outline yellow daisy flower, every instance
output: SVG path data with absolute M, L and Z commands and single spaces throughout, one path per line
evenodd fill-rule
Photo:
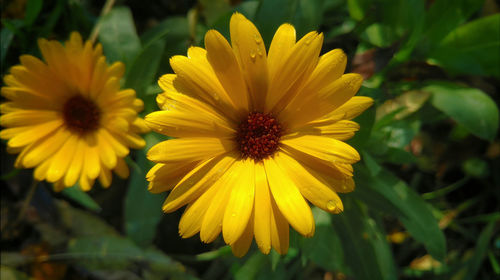
M 154 131 L 177 138 L 159 143 L 151 148 L 146 156 L 157 164 L 148 172 L 149 190 L 154 193 L 171 191 L 163 206 L 164 212 L 172 212 L 187 204 L 179 225 L 180 236 L 187 238 L 199 232 L 202 242 L 212 242 L 221 232 L 226 243 L 230 245 L 236 257 L 247 253 L 254 236 L 260 250 L 267 255 L 272 247 L 280 254 L 287 253 L 289 240 L 289 224 L 302 235 L 309 237 L 314 234 L 315 225 L 309 202 L 330 213 L 340 213 L 344 208 L 337 193 L 351 192 L 354 188 L 352 164 L 361 158 L 355 149 L 343 142 L 354 135 L 359 128 L 358 124 L 350 120 L 370 106 L 374 101 L 367 97 L 352 97 L 361 86 L 362 78 L 357 74 L 343 74 L 346 64 L 346 55 L 338 48 L 319 57 L 324 35 L 312 31 L 296 42 L 294 27 L 289 24 L 281 25 L 274 36 L 267 55 L 261 36 L 255 26 L 241 14 L 235 12 L 230 21 L 231 46 L 221 34 L 214 30 L 208 31 L 205 37 L 205 48 L 189 47 L 187 56 L 173 56 L 169 62 L 176 74 L 166 74 L 160 78 L 159 85 L 165 91 L 156 97 L 161 110 L 146 116 L 145 121 Z
M 7 139 L 7 151 L 19 154 L 15 163 L 16 168 L 34 168 L 34 178 L 39 181 L 44 180 L 53 183 L 56 190 L 73 186 L 77 181 L 83 190 L 90 190 L 97 177 L 103 187 L 110 186 L 113 169 L 120 177 L 128 177 L 129 171 L 123 158 L 129 153 L 129 148 L 142 148 L 146 143 L 138 134 L 149 130 L 143 120 L 136 115 L 143 107 L 143 102 L 136 98 L 134 89 L 120 90 L 120 80 L 124 73 L 124 63 L 117 62 L 108 67 L 100 44 L 94 47 L 90 41 L 84 43 L 79 33 L 73 32 L 64 46 L 59 42 L 39 39 L 38 44 L 46 63 L 31 55 L 20 56 L 21 65 L 13 66 L 4 78 L 5 87 L 1 88 L 1 94 L 8 100 L 1 107 L 0 125 L 5 128 L 0 133 L 0 138 Z

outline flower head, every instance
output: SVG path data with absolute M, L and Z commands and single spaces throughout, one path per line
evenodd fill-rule
M 231 46 L 221 34 L 214 30 L 208 31 L 205 37 L 205 48 L 190 47 L 187 56 L 173 56 L 169 62 L 176 74 L 168 74 L 161 77 L 158 84 L 165 91 L 157 96 L 157 101 L 162 110 L 148 115 L 145 120 L 154 131 L 177 138 L 159 143 L 149 150 L 147 158 L 157 163 L 147 174 L 150 192 L 171 191 L 163 206 L 164 212 L 172 212 L 187 204 L 179 225 L 179 233 L 186 238 L 199 233 L 202 241 L 211 242 L 222 232 L 225 242 L 231 246 L 234 254 L 240 257 L 246 253 L 254 237 L 260 250 L 268 254 L 272 246 L 281 255 L 288 251 L 289 225 L 304 236 L 312 236 L 316 228 L 308 201 L 331 214 L 343 211 L 343 205 L 337 193 L 351 192 L 354 188 L 352 164 L 361 159 L 356 150 L 342 141 L 353 136 L 360 126 L 351 120 L 374 102 L 369 97 L 352 97 L 361 86 L 362 78 L 357 74 L 343 74 L 346 64 L 346 55 L 340 50 L 333 50 L 319 57 L 324 35 L 312 31 L 296 42 L 294 27 L 287 23 L 279 27 L 267 53 L 260 34 L 254 25 L 241 14 L 235 13 L 230 20 Z
M 14 166 L 21 168 L 35 168 L 34 175 L 36 180 L 46 180 L 53 183 L 56 190 L 73 186 L 77 181 L 83 190 L 90 190 L 97 177 L 103 187 L 110 186 L 113 169 L 120 177 L 128 177 L 129 171 L 123 158 L 129 153 L 129 148 L 141 148 L 146 144 L 138 134 L 149 130 L 137 113 L 143 109 L 143 102 L 135 97 L 135 91 L 131 89 L 120 90 L 120 79 L 124 73 L 124 64 L 117 62 L 108 67 L 100 44 L 94 47 L 90 41 L 84 42 L 79 34 L 74 31 L 64 46 L 60 42 L 41 39 L 38 42 L 45 63 L 30 54 L 20 56 L 21 65 L 13 66 L 4 78 L 6 86 L 1 88 L 1 94 L 8 100 L 1 107 L 0 123 L 4 128 L 0 133 L 1 139 L 7 139 L 8 152 L 19 153 Z

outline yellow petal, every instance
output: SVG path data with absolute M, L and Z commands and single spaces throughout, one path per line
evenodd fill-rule
M 154 162 L 168 163 L 188 161 L 195 161 L 210 158 L 235 149 L 235 145 L 233 140 L 204 137 L 198 137 L 196 138 L 187 138 L 173 139 L 161 142 L 155 145 L 148 151 L 147 156 L 148 159 Z
M 80 188 L 84 191 L 88 191 L 92 188 L 95 179 L 90 179 L 86 176 L 81 175 L 79 182 Z
M 272 246 L 279 254 L 284 255 L 288 252 L 289 244 L 289 225 L 286 219 L 278 208 L 275 201 L 271 195 L 271 242 Z
M 355 183 L 352 177 L 345 178 L 339 179 L 333 177 L 328 174 L 322 172 L 318 172 L 314 171 L 316 172 L 310 172 L 313 173 L 318 178 L 322 179 L 322 181 L 326 182 L 326 184 L 336 192 L 339 193 L 348 193 L 354 191 L 355 187 Z
M 144 134 L 150 132 L 150 129 L 144 120 L 144 119 L 137 117 L 132 123 L 132 131 L 139 134 Z
M 123 179 L 127 178 L 128 177 L 130 172 L 128 166 L 126 162 L 123 158 L 118 158 L 117 160 L 117 164 L 114 170 L 119 177 Z
M 23 126 L 21 127 L 5 128 L 0 131 L 0 139 L 2 139 L 6 140 L 12 138 L 21 133 L 23 133 L 31 129 L 31 126 Z
M 303 94 L 310 94 L 311 92 L 315 92 L 319 90 L 323 87 L 327 85 L 341 77 L 345 70 L 347 62 L 347 58 L 344 52 L 340 49 L 334 49 L 323 55 L 320 58 L 317 65 L 311 75 L 308 79 L 304 88 Z
M 47 171 L 49 170 L 51 164 L 52 158 L 49 158 L 37 166 L 36 167 L 33 174 L 34 178 L 38 181 L 44 181 L 47 175 Z
M 78 136 L 74 135 L 71 135 L 58 151 L 52 156 L 52 162 L 50 167 L 47 173 L 47 178 L 46 178 L 48 182 L 55 182 L 61 179 L 65 174 L 68 169 L 72 159 L 75 152 L 76 145 L 78 142 Z
M 313 171 L 308 169 L 292 158 L 285 153 L 280 153 L 279 156 L 275 157 L 277 164 L 285 170 L 290 177 L 294 181 L 300 192 L 311 203 L 324 210 L 331 213 L 337 214 L 343 211 L 343 205 L 338 195 L 328 186 L 322 181 L 315 177 Z
M 80 139 L 79 138 L 74 148 L 75 150 L 74 154 L 68 169 L 64 177 L 64 185 L 70 187 L 68 186 L 73 186 L 78 180 L 79 179 L 84 162 L 84 156 L 86 151 L 85 146 L 84 140 Z
M 49 99 L 53 101 L 57 100 L 62 102 L 62 98 L 67 97 L 68 95 L 69 89 L 64 81 L 45 64 L 39 60 L 31 56 L 22 56 L 22 62 L 26 67 L 18 65 L 11 67 L 10 71 L 18 84 L 13 86 L 29 89 L 31 94 Z M 6 82 L 10 80 L 5 77 Z M 49 83 L 46 81 L 52 81 Z
M 342 114 L 344 119 L 352 119 L 360 115 L 364 111 L 373 105 L 374 101 L 372 98 L 364 96 L 355 96 L 334 111 L 330 114 L 326 115 L 326 117 Z
M 98 178 L 100 183 L 102 187 L 106 188 L 110 186 L 112 179 L 112 174 L 110 170 L 106 168 L 101 168 L 101 171 Z
M 112 149 L 116 154 L 119 157 L 124 157 L 128 155 L 129 153 L 129 148 L 123 143 L 115 136 L 110 133 L 105 129 L 99 129 L 98 132 L 100 135 L 100 139 L 102 139 L 107 142 Z
M 234 110 L 226 92 L 220 83 L 206 57 L 202 59 L 192 59 L 182 56 L 177 55 L 170 58 L 170 65 L 177 75 L 174 85 L 177 89 L 177 83 L 181 83 L 187 90 L 181 92 L 195 96 L 222 110 L 230 110 L 229 113 Z
M 58 106 L 53 100 L 46 96 L 41 96 L 38 94 L 34 94 L 31 90 L 26 88 L 12 87 L 2 87 L 1 92 L 2 96 L 11 101 L 18 108 L 38 110 L 58 110 Z M 8 113 L 6 106 L 2 104 L 1 107 L 2 113 Z M 10 103 L 11 102 L 7 102 L 3 104 Z
M 223 218 L 232 189 L 235 184 L 239 183 L 239 179 L 243 171 L 244 164 L 238 160 L 234 162 L 234 164 L 225 171 L 224 174 L 215 184 L 220 185 L 220 189 L 214 195 L 205 215 L 201 226 L 200 235 L 201 240 L 206 243 L 212 242 L 219 234 L 222 228 Z
M 228 203 L 223 218 L 223 236 L 226 243 L 231 245 L 238 240 L 247 226 L 250 217 L 253 210 L 255 189 L 255 176 L 254 159 L 242 160 L 242 166 L 238 181 L 232 188 Z
M 139 135 L 135 133 L 131 132 L 128 133 L 123 135 L 124 136 L 122 139 L 130 148 L 137 149 L 142 149 L 145 145 L 146 143 L 144 139 Z
M 92 79 L 90 84 L 89 93 L 88 93 L 90 98 L 95 99 L 100 95 L 103 90 L 108 77 L 104 74 L 107 70 L 107 66 L 105 57 L 100 57 L 97 61 L 95 65 L 93 70 Z M 120 78 L 117 76 L 113 77 L 117 80 Z
M 270 192 L 264 167 L 261 161 L 255 164 L 255 194 L 254 217 L 254 233 L 256 242 L 262 253 L 267 254 L 270 252 L 271 246 L 271 207 Z
M 146 178 L 150 182 L 148 190 L 153 193 L 159 193 L 170 190 L 189 172 L 194 169 L 198 162 L 185 162 L 181 163 L 172 163 L 164 164 L 160 163 L 153 166 L 149 172 L 147 173 Z
M 304 126 L 289 134 L 289 136 L 308 135 L 329 136 L 342 141 L 349 139 L 354 136 L 355 132 L 359 130 L 359 125 L 353 121 L 345 120 L 340 120 L 330 124 L 322 125 L 323 124 L 310 123 Z
M 184 94 L 182 86 L 177 82 L 177 75 L 167 74 L 162 76 L 159 80 L 159 85 L 166 91 L 163 93 L 158 95 L 157 99 L 160 109 L 166 110 L 197 111 L 195 112 L 199 113 L 216 116 L 217 118 L 225 120 L 226 119 L 224 116 L 227 112 L 222 111 L 222 114 L 213 107 L 208 104 L 202 100 L 197 99 Z M 174 88 L 174 82 L 176 85 Z
M 34 142 L 43 137 L 49 134 L 52 134 L 56 129 L 60 128 L 63 124 L 62 119 L 55 119 L 55 120 L 47 122 L 32 126 L 28 129 L 16 135 L 8 141 L 8 145 L 13 148 L 18 147 L 22 147 Z
M 221 185 L 219 184 L 214 184 L 206 190 L 201 196 L 189 205 L 184 212 L 179 223 L 179 231 L 180 235 L 184 238 L 188 238 L 194 235 L 200 231 L 202 222 L 209 205 L 211 204 L 214 196 L 220 189 Z
M 322 174 L 327 174 L 329 177 L 334 178 L 343 182 L 343 180 L 352 177 L 352 166 L 350 172 L 345 166 L 341 166 L 343 163 L 336 163 L 324 160 L 309 154 L 300 151 L 286 146 L 282 145 L 282 149 L 292 156 L 293 158 L 306 165 L 312 169 Z M 342 191 L 336 190 L 337 193 Z
M 237 111 L 242 112 L 248 112 L 249 106 L 249 98 L 246 85 L 236 58 L 231 47 L 225 38 L 218 32 L 214 30 L 209 30 L 205 36 L 205 44 L 207 51 L 207 58 L 214 70 L 217 77 L 228 94 Z
M 70 136 L 72 134 L 64 128 L 59 128 L 54 134 L 47 137 L 41 139 L 33 143 L 24 150 L 19 156 L 23 167 L 27 168 L 31 168 L 37 165 L 42 161 L 56 153 L 62 146 Z
M 302 85 L 307 79 L 316 65 L 319 59 L 319 55 L 323 41 L 323 35 L 315 32 L 310 32 L 303 37 L 292 49 L 285 60 L 286 62 L 278 67 L 277 71 L 280 71 L 270 80 L 269 93 L 266 99 L 266 111 L 280 112 L 302 86 Z
M 115 77 L 119 79 L 124 75 L 125 71 L 125 67 L 124 63 L 118 61 L 116 62 L 115 62 L 106 69 L 107 75 L 110 77 Z
M 236 57 L 243 73 L 250 95 L 253 106 L 253 110 L 262 111 L 266 94 L 268 89 L 268 79 L 267 56 L 265 46 L 261 36 L 258 30 L 251 21 L 245 18 L 242 14 L 234 13 L 231 18 L 230 23 L 230 29 L 231 43 Z
M 311 210 L 309 206 L 300 193 L 296 185 L 284 171 L 275 158 L 279 156 L 279 152 L 272 158 L 264 160 L 264 164 L 271 192 L 281 213 L 284 215 L 290 224 L 296 231 L 305 236 L 309 237 L 313 235 L 315 230 L 315 225 Z
M 289 105 L 287 110 L 282 111 L 280 118 L 283 122 L 289 124 L 289 129 L 297 128 L 309 122 L 322 117 L 329 113 L 330 113 L 348 101 L 359 89 L 363 80 L 361 75 L 352 73 L 344 75 L 330 84 L 324 87 L 315 94 L 309 94 L 307 98 L 295 98 Z
M 229 137 L 235 134 L 234 130 L 228 122 L 213 115 L 205 111 L 187 111 L 174 110 L 170 111 L 158 111 L 151 113 L 144 118 L 149 127 L 157 132 L 174 137 L 197 137 L 201 136 L 214 137 Z
M 296 33 L 295 29 L 291 24 L 285 23 L 280 26 L 274 35 L 269 50 L 268 59 L 269 76 L 272 80 L 275 76 L 280 74 L 279 71 L 280 67 L 286 63 L 286 59 L 295 44 L 296 40 Z
M 235 161 L 234 155 L 228 154 L 230 155 L 225 155 L 214 158 L 201 163 L 194 169 L 187 174 L 174 188 L 167 198 L 163 205 L 163 211 L 168 212 L 174 211 L 198 197 L 208 188 L 214 184 L 226 171 Z
M 285 146 L 285 149 L 290 148 L 312 156 L 321 160 L 336 163 L 336 162 L 343 163 L 354 163 L 360 160 L 360 157 L 357 151 L 349 145 L 341 141 L 332 138 L 312 135 L 304 135 L 304 136 L 285 138 L 280 142 Z
M 249 218 L 249 222 L 246 225 L 246 227 L 238 240 L 235 241 L 231 246 L 232 251 L 233 255 L 240 258 L 244 256 L 248 251 L 251 245 L 253 238 L 253 231 L 254 219 L 253 215 Z
M 49 110 L 23 110 L 21 111 L 17 111 L 6 114 L 0 116 L 0 125 L 5 127 L 22 126 L 33 125 L 47 122 L 55 120 L 61 117 L 58 112 Z
M 108 140 L 102 132 L 104 129 L 101 128 L 97 133 L 98 149 L 98 151 L 100 159 L 104 166 L 105 166 L 109 169 L 113 169 L 116 165 L 117 159 L 117 154 L 116 154 Z
M 88 177 L 89 179 L 93 179 L 97 178 L 100 172 L 101 166 L 99 155 L 99 151 L 98 147 L 97 138 L 95 135 L 90 135 L 90 134 L 85 137 L 86 150 L 85 157 L 84 166 L 81 177 Z

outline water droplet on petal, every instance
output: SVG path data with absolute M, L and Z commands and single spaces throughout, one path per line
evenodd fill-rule
M 251 61 L 255 61 L 256 55 L 256 51 L 255 50 L 251 50 L 250 53 L 250 58 L 253 60 Z
M 258 52 L 257 52 L 260 57 L 264 56 L 263 55 L 263 53 L 261 49 L 258 49 Z
M 330 211 L 334 211 L 337 207 L 335 201 L 331 200 L 329 200 L 326 205 L 327 209 Z
M 311 43 L 311 39 L 307 39 L 305 42 L 306 45 L 310 45 Z
M 259 44 L 262 42 L 262 41 L 259 35 L 258 34 L 254 34 L 254 38 L 256 43 Z

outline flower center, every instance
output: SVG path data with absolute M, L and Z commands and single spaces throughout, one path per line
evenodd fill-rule
M 84 134 L 95 130 L 98 128 L 101 115 L 101 112 L 97 106 L 93 101 L 86 98 L 80 95 L 76 95 L 67 100 L 63 107 L 63 116 L 65 123 L 69 129 L 79 133 Z
M 282 127 L 272 115 L 258 112 L 252 112 L 240 124 L 236 139 L 243 157 L 245 158 L 249 157 L 255 160 L 259 161 L 272 155 L 278 148 L 280 138 L 282 134 Z

